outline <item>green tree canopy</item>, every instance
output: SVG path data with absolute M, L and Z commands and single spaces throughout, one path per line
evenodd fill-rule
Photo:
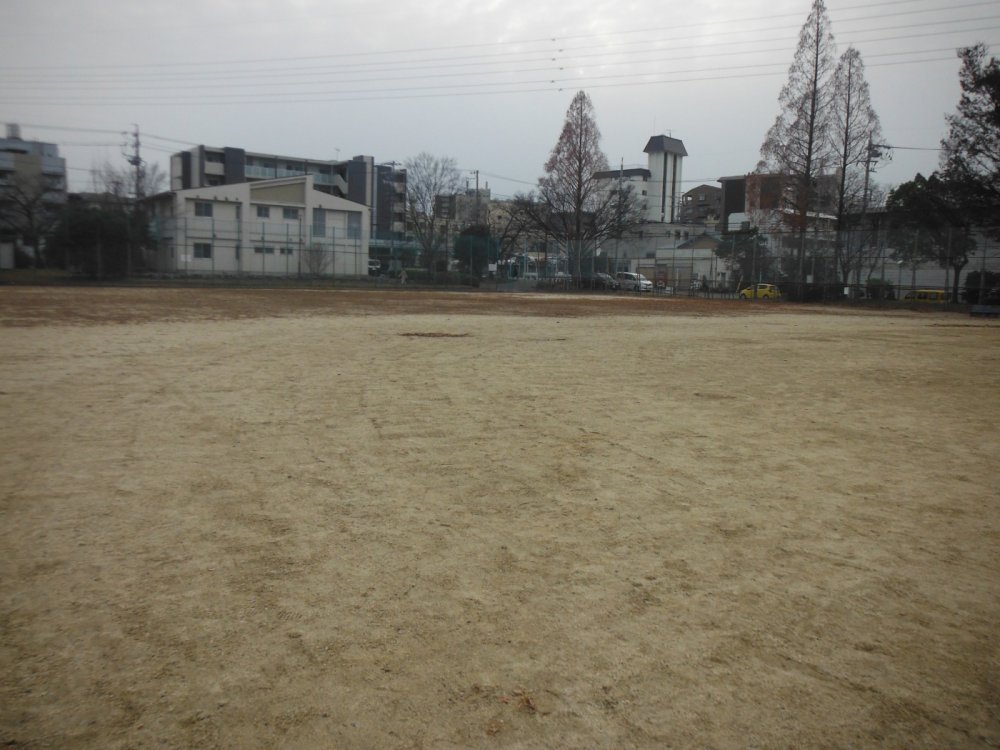
M 983 43 L 957 51 L 962 63 L 960 74 L 961 97 L 956 112 L 948 117 L 949 134 L 942 142 L 941 175 L 949 184 L 949 189 L 977 225 L 987 230 L 996 238 L 1000 238 L 1000 64 L 993 56 L 987 60 L 987 47 Z
M 93 208 L 70 204 L 63 211 L 48 237 L 47 251 L 52 257 L 64 259 L 68 268 L 96 278 L 124 275 L 128 269 L 128 253 L 131 242 L 143 239 L 138 227 L 130 226 L 131 216 L 120 211 Z
M 960 271 L 968 264 L 970 255 L 977 249 L 970 224 L 970 217 L 959 196 L 952 192 L 948 183 L 936 173 L 927 178 L 918 173 L 913 180 L 898 186 L 890 192 L 886 206 L 891 221 L 890 240 L 897 258 L 912 263 L 929 261 L 954 271 L 952 296 L 954 301 L 958 301 Z

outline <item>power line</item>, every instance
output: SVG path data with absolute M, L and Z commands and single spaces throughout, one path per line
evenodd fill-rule
M 765 16 L 728 19 L 720 19 L 660 27 L 632 29 L 609 33 L 598 33 L 545 37 L 499 42 L 475 43 L 402 49 L 389 52 L 350 52 L 319 55 L 261 58 L 241 58 L 194 62 L 73 65 L 73 70 L 134 69 L 202 67 L 213 65 L 243 65 L 265 63 L 294 62 L 411 54 L 495 47 L 508 47 L 525 44 L 555 44 L 566 41 L 631 35 L 645 33 L 656 34 L 720 24 L 744 24 L 780 18 L 801 17 L 800 12 Z M 941 12 L 942 8 L 918 9 L 847 19 L 843 19 L 843 23 L 931 12 Z M 28 71 L 63 70 L 65 66 L 49 66 L 7 66 L 7 72 Z M 840 10 L 853 10 L 910 3 L 914 0 L 891 0 L 887 2 L 868 5 L 848 6 Z M 983 1 L 951 6 L 947 9 L 950 13 L 960 9 L 995 5 L 991 2 Z M 755 34 L 765 31 L 800 29 L 800 24 L 756 29 L 749 32 Z M 979 19 L 949 20 L 928 22 L 939 27 L 942 23 L 953 23 Z M 716 35 L 746 34 L 748 30 L 740 29 L 733 31 L 716 32 Z M 887 28 L 910 28 L 912 26 L 895 26 Z M 502 56 L 510 53 L 500 52 L 492 56 Z M 679 38 L 688 38 L 687 34 Z
M 177 144 L 193 146 L 200 145 L 193 142 L 155 135 L 150 133 L 144 133 L 144 137 L 167 142 L 177 143 Z
M 107 134 L 121 135 L 126 131 L 122 130 L 99 129 L 95 128 L 75 127 L 58 126 L 31 124 L 26 124 L 22 123 L 21 128 L 32 128 L 40 130 L 48 130 L 74 132 L 81 132 Z
M 228 106 L 245 104 L 258 105 L 274 105 L 405 100 L 448 97 L 457 95 L 470 96 L 521 94 L 563 91 L 570 86 L 584 88 L 631 87 L 670 84 L 714 82 L 785 75 L 785 64 L 776 64 L 743 67 L 781 67 L 778 71 L 755 73 L 734 73 L 726 75 L 635 80 L 635 76 L 626 74 L 526 81 L 444 85 L 385 89 L 376 89 L 364 92 L 336 91 L 299 92 L 257 96 L 253 99 L 240 99 L 241 94 L 204 95 L 173 99 L 106 98 L 96 101 L 91 97 L 75 98 L 64 97 L 56 101 L 50 98 L 8 98 L 8 103 L 44 105 L 129 106 Z M 869 68 L 954 61 L 954 56 L 870 64 Z M 626 79 L 604 83 L 607 79 Z M 505 89 L 496 88 L 503 86 L 512 87 Z
M 478 72 L 465 69 L 461 71 L 445 73 L 422 73 L 406 76 L 395 75 L 388 78 L 368 77 L 328 82 L 342 84 L 361 83 L 374 83 L 386 81 L 418 80 L 432 78 L 459 78 L 480 75 L 486 76 L 507 75 L 547 71 L 561 71 L 579 59 L 600 56 L 602 52 L 594 55 L 581 55 L 576 58 L 558 61 L 557 67 L 549 66 L 514 70 L 506 69 Z M 261 84 L 259 78 L 279 78 L 285 93 L 297 93 L 287 91 L 289 86 L 323 85 L 327 80 L 289 82 L 285 74 L 277 73 L 253 75 L 248 73 L 221 77 L 207 76 L 194 80 L 226 80 L 253 77 L 254 81 L 247 83 L 208 83 L 194 84 L 186 83 L 181 86 L 168 86 L 158 85 L 158 91 L 174 88 L 183 88 L 186 92 L 195 89 L 235 89 L 251 87 L 259 91 L 268 84 Z M 694 56 L 685 54 L 648 59 L 637 59 L 634 52 L 613 53 L 617 55 L 630 54 L 630 59 L 619 61 L 601 60 L 598 64 L 602 67 L 615 67 L 698 59 L 699 55 Z M 148 83 L 141 83 L 137 78 L 126 79 L 130 85 L 121 85 L 115 81 L 95 82 L 102 85 L 81 85 L 78 81 L 72 84 L 74 90 L 97 90 L 126 91 L 132 89 L 148 90 Z M 870 54 L 867 59 L 914 54 L 924 54 L 954 51 L 953 47 Z M 757 55 L 785 51 L 784 47 L 758 50 L 725 52 L 706 55 L 716 59 L 736 56 Z M 871 43 L 913 38 L 916 35 L 898 35 L 867 41 Z M 10 89 L 29 85 L 24 82 L 7 83 Z M 760 63 L 760 65 L 785 65 L 785 62 Z M 31 90 L 37 90 L 41 84 L 30 84 Z M 320 76 L 324 73 L 314 72 L 305 76 Z M 189 78 L 172 78 L 162 80 L 189 80 Z M 450 70 L 451 66 L 431 66 L 430 69 L 446 67 Z M 714 45 L 700 45 L 700 50 Z M 478 65 L 473 63 L 463 68 Z M 672 71 L 676 73 L 689 71 Z

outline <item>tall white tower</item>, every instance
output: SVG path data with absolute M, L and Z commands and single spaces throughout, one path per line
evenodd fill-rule
M 650 221 L 673 223 L 679 221 L 682 195 L 682 167 L 683 157 L 687 156 L 687 152 L 682 141 L 665 135 L 657 135 L 650 138 L 644 150 L 648 157 L 648 167 L 650 174 L 647 217 Z

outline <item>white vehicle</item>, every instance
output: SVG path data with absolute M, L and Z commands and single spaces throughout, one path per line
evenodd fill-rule
M 619 283 L 622 290 L 641 292 L 651 292 L 653 288 L 653 283 L 641 273 L 623 272 L 617 272 L 616 279 Z

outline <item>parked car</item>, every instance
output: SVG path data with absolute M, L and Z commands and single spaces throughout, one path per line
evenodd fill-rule
M 754 297 L 754 291 L 756 288 L 756 299 L 780 299 L 781 293 L 778 287 L 772 284 L 760 283 L 742 289 L 739 293 L 740 298 L 746 299 L 750 299 Z
M 368 271 L 369 275 L 378 275 L 381 271 L 381 262 L 377 259 L 368 259 Z
M 641 273 L 623 272 L 618 272 L 615 277 L 619 284 L 621 289 L 628 291 L 645 292 L 651 292 L 653 288 L 653 283 Z

